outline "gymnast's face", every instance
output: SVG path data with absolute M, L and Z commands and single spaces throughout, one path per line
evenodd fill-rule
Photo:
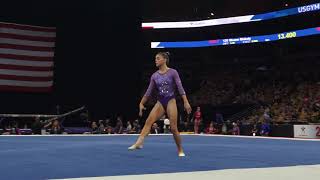
M 156 67 L 160 67 L 166 63 L 166 59 L 162 56 L 163 55 L 157 54 L 155 58 L 155 61 Z

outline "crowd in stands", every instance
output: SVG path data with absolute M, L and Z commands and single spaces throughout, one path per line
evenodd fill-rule
M 32 134 L 62 134 L 64 133 L 64 129 L 59 120 L 58 119 L 54 119 L 50 121 L 44 122 L 46 121 L 40 121 L 40 117 L 37 117 L 32 120 L 29 120 L 29 122 L 25 122 L 22 120 L 20 122 L 24 122 L 23 127 L 19 126 L 19 122 L 19 120 L 14 120 L 10 119 L 9 121 L 6 121 L 2 119 L 1 123 L 0 134 L 5 135 L 11 135 Z
M 216 105 L 229 104 L 258 104 L 263 108 L 257 109 L 255 113 L 246 119 L 251 122 L 258 121 L 262 122 L 264 111 L 268 111 L 273 122 L 283 123 L 284 122 L 319 122 L 320 115 L 319 111 L 320 107 L 320 76 L 319 65 L 311 63 L 302 62 L 291 64 L 282 64 L 268 67 L 266 66 L 249 66 L 236 69 L 230 69 L 230 71 L 226 71 L 227 68 L 223 68 L 225 72 L 220 72 L 217 70 L 213 70 L 212 74 L 206 78 L 201 84 L 201 88 L 196 92 L 191 95 L 191 103 L 195 105 L 212 104 Z
M 91 131 L 89 132 L 85 132 L 88 134 L 135 134 L 140 133 L 141 129 L 141 125 L 139 124 L 139 120 L 129 121 L 126 122 L 126 125 L 124 125 L 124 120 L 120 117 L 122 116 L 118 116 L 116 119 L 116 123 L 115 126 L 113 126 L 110 118 L 109 118 L 105 120 L 99 120 L 98 123 L 96 121 L 92 121 L 91 124 Z

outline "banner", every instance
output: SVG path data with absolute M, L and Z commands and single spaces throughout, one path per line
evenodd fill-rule
M 320 139 L 320 124 L 318 125 L 294 125 L 294 137 L 297 138 L 305 138 Z

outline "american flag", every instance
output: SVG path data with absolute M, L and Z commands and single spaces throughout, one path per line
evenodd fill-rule
M 49 92 L 52 90 L 53 82 L 53 69 L 54 61 L 53 62 L 56 34 L 56 27 L 45 27 L 8 23 L 0 22 L 0 91 L 7 91 L 30 92 Z

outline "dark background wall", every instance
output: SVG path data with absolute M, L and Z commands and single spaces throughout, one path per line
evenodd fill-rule
M 318 0 L 267 0 L 263 1 L 249 0 L 203 0 L 199 1 L 191 0 L 161 0 L 163 1 L 155 0 L 142 0 L 142 4 L 143 20 L 147 22 L 162 21 L 164 22 L 169 21 L 180 21 L 201 20 L 211 18 L 217 18 L 228 17 L 261 13 L 268 12 L 285 9 L 286 8 L 291 8 L 319 2 Z
M 55 74 L 54 89 L 52 93 L 41 94 L 2 92 L 0 94 L 0 113 L 48 113 L 53 112 L 55 104 L 60 104 L 62 111 L 83 105 L 87 105 L 93 117 L 99 118 L 114 113 L 121 113 L 126 116 L 134 116 L 139 99 L 140 89 L 139 89 L 142 53 L 141 51 L 143 46 L 140 33 L 140 6 L 139 1 L 102 1 L 100 0 L 83 2 L 75 1 L 62 1 L 64 2 L 34 0 L 24 1 L 13 0 L 2 2 L 0 8 L 0 21 L 36 25 L 53 26 L 57 26 L 57 35 L 55 55 Z

